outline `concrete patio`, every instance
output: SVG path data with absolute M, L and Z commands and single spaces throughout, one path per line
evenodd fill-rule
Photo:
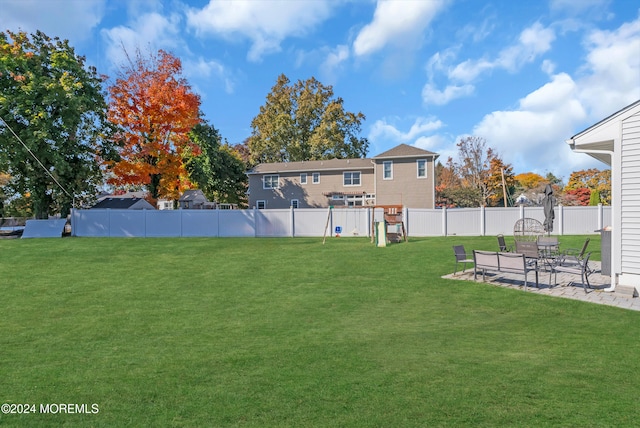
M 611 281 L 609 276 L 602 275 L 600 269 L 600 262 L 590 260 L 589 265 L 595 271 L 588 277 L 592 288 L 585 293 L 579 275 L 557 273 L 557 284 L 549 284 L 549 271 L 541 270 L 539 274 L 539 287 L 535 288 L 535 276 L 529 274 L 527 292 L 572 299 L 618 307 L 631 310 L 640 311 L 640 298 L 633 296 L 633 289 L 618 286 L 614 292 L 602 291 L 610 286 Z M 485 274 L 485 282 L 492 285 L 524 290 L 524 279 L 523 275 L 503 273 L 489 273 Z M 443 278 L 455 280 L 463 280 L 474 281 L 473 266 L 462 272 L 443 276 Z M 481 272 L 477 277 L 477 282 L 482 282 Z

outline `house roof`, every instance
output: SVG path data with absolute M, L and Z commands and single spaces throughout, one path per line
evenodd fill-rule
M 611 166 L 611 158 L 610 154 L 614 149 L 614 139 L 619 138 L 620 132 L 619 123 L 628 117 L 640 113 L 640 100 L 638 100 L 575 135 L 565 142 L 570 145 L 572 150 L 579 152 L 584 152 L 597 159 Z
M 440 155 L 432 152 L 404 144 L 399 145 L 372 158 L 333 159 L 313 161 L 291 162 L 263 163 L 256 166 L 246 174 L 285 173 L 308 172 L 338 170 L 351 170 L 374 169 L 373 160 L 378 159 L 386 159 L 432 157 L 435 159 Z
M 131 191 L 121 194 L 117 194 L 117 195 L 109 193 L 102 193 L 97 196 L 97 200 L 100 201 L 107 198 L 133 198 L 144 199 L 147 195 L 147 191 Z
M 188 189 L 190 190 L 185 190 L 181 197 L 180 197 L 179 201 L 197 201 L 208 202 L 208 201 L 202 190 L 196 189 Z
M 291 162 L 265 163 L 260 164 L 254 167 L 248 174 L 254 174 L 294 172 L 309 172 L 335 170 L 346 170 L 355 169 L 359 170 L 366 169 L 374 169 L 371 159 L 363 158 L 355 158 L 353 159 L 334 159 L 313 161 Z
M 401 144 L 376 156 L 372 159 L 400 158 L 432 157 L 437 158 L 439 155 L 433 152 L 425 150 L 412 146 L 405 144 Z
M 138 204 L 138 208 L 153 209 L 155 208 L 145 200 L 141 198 L 121 197 L 107 197 L 95 204 L 92 208 L 99 209 L 129 209 Z

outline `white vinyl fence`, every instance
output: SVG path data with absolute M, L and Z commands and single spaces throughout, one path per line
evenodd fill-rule
M 105 209 L 73 210 L 71 217 L 72 235 L 83 237 L 318 237 L 335 235 L 339 229 L 340 236 L 370 236 L 371 222 L 382 220 L 383 213 L 381 209 L 362 208 L 318 209 L 290 209 L 249 210 L 127 210 Z M 512 235 L 515 222 L 522 217 L 534 218 L 544 222 L 543 207 L 515 207 L 508 208 L 422 209 L 404 208 L 403 213 L 404 221 L 408 236 L 416 237 L 457 235 L 461 236 Z M 553 235 L 592 234 L 611 223 L 611 207 L 599 205 L 594 207 L 556 207 Z

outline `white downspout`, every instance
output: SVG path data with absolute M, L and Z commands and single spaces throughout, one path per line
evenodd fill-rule
M 569 144 L 572 150 L 577 153 L 583 153 L 588 154 L 592 153 L 609 155 L 611 160 L 611 164 L 613 164 L 613 159 L 614 151 L 610 150 L 598 150 L 576 149 L 575 142 L 573 139 L 569 139 L 565 142 Z M 616 285 L 616 278 L 617 272 L 615 272 L 616 268 L 616 252 L 612 244 L 611 253 L 611 283 L 609 287 L 602 290 L 602 291 L 611 292 L 615 291 Z M 619 229 L 620 226 L 617 223 L 617 215 L 612 215 L 612 227 L 614 231 Z M 615 174 L 611 174 L 611 190 L 615 189 Z

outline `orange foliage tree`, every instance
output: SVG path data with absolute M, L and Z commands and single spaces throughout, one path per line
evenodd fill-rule
M 183 153 L 199 153 L 199 147 L 190 141 L 189 132 L 200 120 L 199 115 L 200 97 L 192 92 L 190 86 L 185 79 L 181 77 L 182 67 L 179 59 L 164 51 L 160 50 L 157 54 L 144 59 L 138 51 L 135 61 L 129 61 L 129 66 L 121 68 L 119 77 L 109 89 L 110 98 L 108 114 L 108 118 L 118 129 L 114 137 L 118 147 L 118 160 L 105 162 L 111 173 L 107 183 L 120 187 L 133 186 L 144 186 L 152 198 L 178 199 L 181 193 L 191 186 L 183 160 Z

